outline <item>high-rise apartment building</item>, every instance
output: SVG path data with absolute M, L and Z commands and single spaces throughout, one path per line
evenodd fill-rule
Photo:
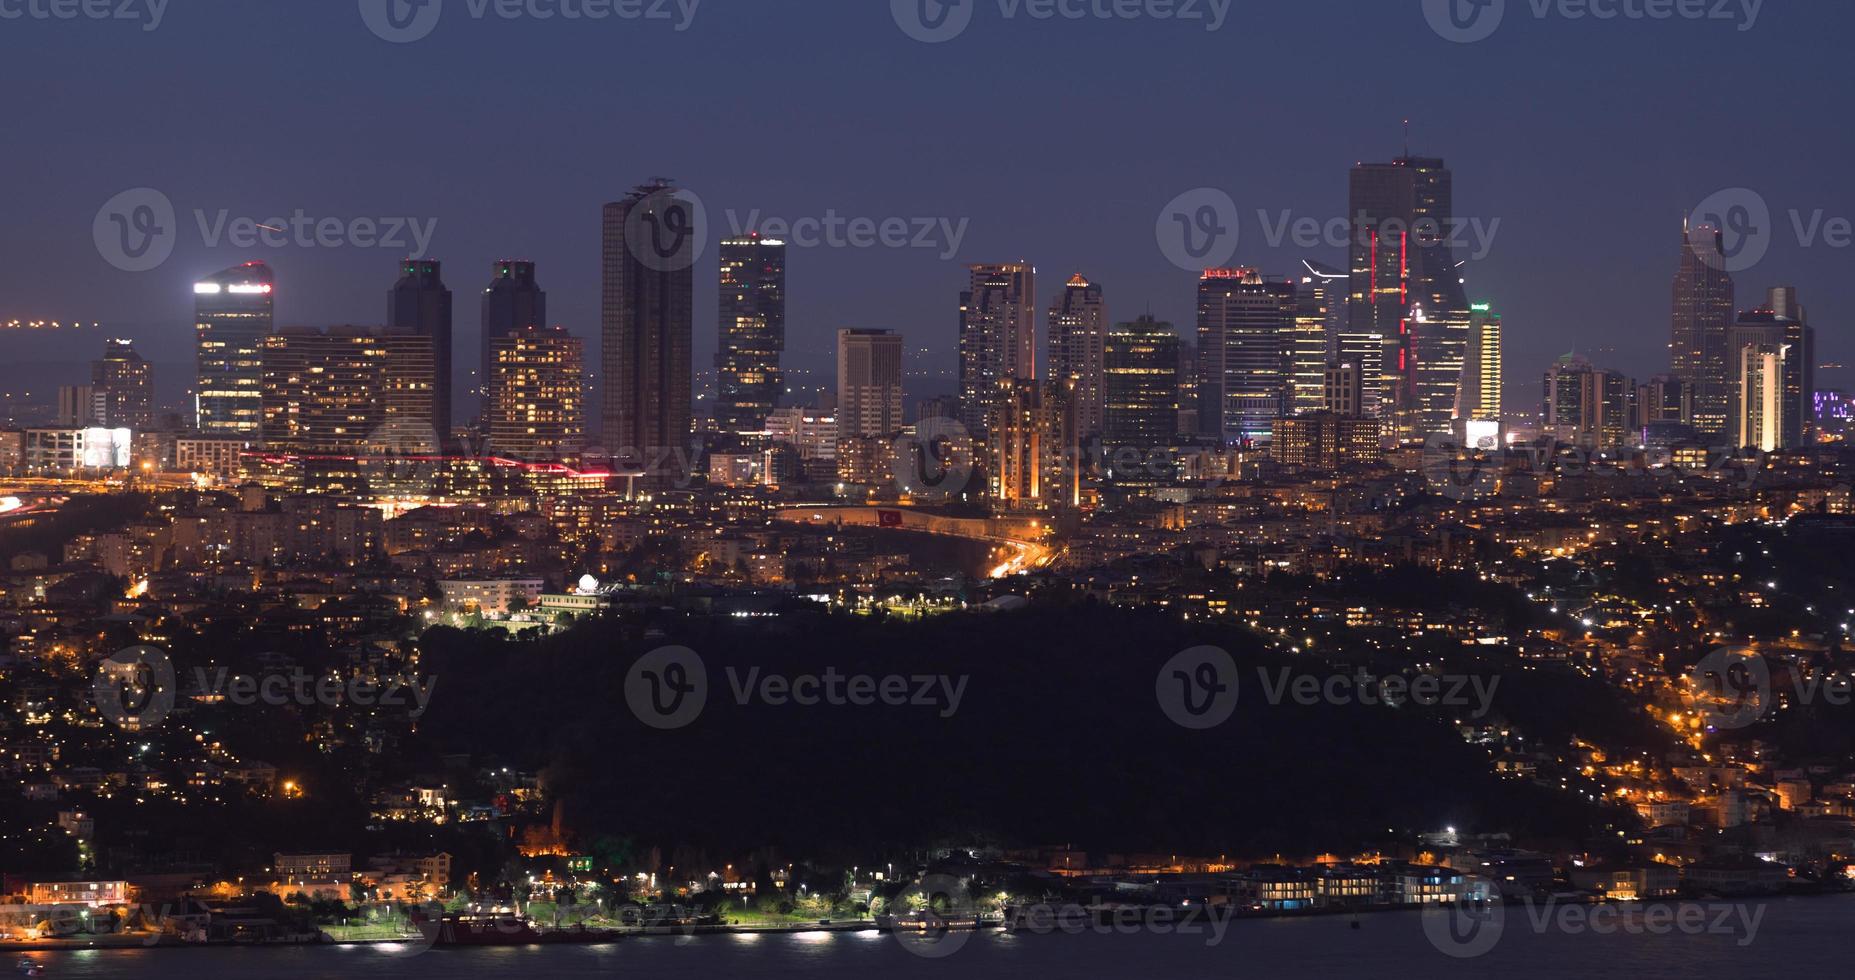
M 1197 338 L 1199 382 L 1199 432 L 1231 444 L 1268 439 L 1273 419 L 1286 413 L 1290 404 L 1293 331 L 1301 308 L 1294 280 L 1265 277 L 1252 268 L 1206 269 L 1199 284 Z
M 1053 304 L 1048 314 L 1049 380 L 1073 379 L 1076 384 L 1077 426 L 1085 439 L 1103 433 L 1104 391 L 1104 353 L 1108 328 L 1107 312 L 1101 286 L 1078 274 L 1071 278 Z
M 105 349 L 102 357 L 91 363 L 91 386 L 102 424 L 107 427 L 125 427 L 139 432 L 149 428 L 154 421 L 151 367 L 136 351 L 128 339 L 110 339 L 105 341 Z
M 1635 384 L 1621 373 L 1595 368 L 1587 358 L 1568 353 L 1556 361 L 1545 375 L 1543 387 L 1542 424 L 1546 432 L 1560 442 L 1592 449 L 1606 449 L 1635 443 L 1630 427 Z
M 484 290 L 481 303 L 481 333 L 476 385 L 483 415 L 488 411 L 488 386 L 492 368 L 491 346 L 494 340 L 527 327 L 547 325 L 547 294 L 538 284 L 535 262 L 519 260 L 501 260 L 494 265 L 492 282 Z
M 996 394 L 989 401 L 986 442 L 990 493 L 993 499 L 1006 508 L 1060 508 L 1077 506 L 1080 496 L 1080 451 L 1073 407 L 1073 383 L 1010 379 L 1000 382 Z
M 1105 401 L 1103 447 L 1110 459 L 1124 449 L 1130 449 L 1145 457 L 1174 443 L 1179 433 L 1179 394 L 1178 371 L 1181 344 L 1171 324 L 1147 316 L 1115 325 L 1107 335 L 1104 357 Z
M 345 325 L 324 330 L 306 327 L 284 328 L 265 338 L 262 351 L 262 443 L 269 450 L 315 455 L 354 455 L 382 448 L 401 453 L 436 453 L 439 449 L 431 423 L 436 365 L 432 336 L 405 328 L 377 329 Z
M 960 297 L 959 366 L 962 423 L 977 436 L 984 436 L 991 401 L 1009 389 L 1000 384 L 1001 380 L 1036 380 L 1035 269 L 1026 263 L 969 265 L 969 284 Z
M 903 371 L 903 340 L 900 334 L 884 330 L 845 329 L 838 332 L 837 355 L 837 415 L 839 422 L 839 438 L 890 438 L 902 429 Z
M 493 339 L 488 409 L 484 418 L 490 454 L 530 462 L 552 462 L 571 456 L 585 446 L 585 381 L 583 344 L 563 327 L 528 326 Z
M 1503 418 L 1503 341 L 1501 316 L 1493 312 L 1489 304 L 1474 304 L 1469 324 L 1466 353 L 1459 376 L 1460 380 L 1453 416 L 1458 421 L 1501 422 Z

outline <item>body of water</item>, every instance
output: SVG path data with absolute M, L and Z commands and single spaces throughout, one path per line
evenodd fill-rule
M 987 932 L 966 935 L 945 946 L 911 949 L 905 939 L 871 932 L 633 938 L 612 946 L 484 949 L 475 950 L 348 947 L 149 949 L 31 954 L 50 978 L 142 978 L 146 980 L 199 980 L 212 977 L 307 978 L 366 976 L 377 978 L 666 976 L 707 977 L 981 978 L 1098 977 L 1160 978 L 1453 976 L 1673 978 L 1842 975 L 1848 959 L 1847 930 L 1855 916 L 1855 896 L 1648 907 L 1517 907 L 1503 909 L 1491 945 L 1486 931 L 1472 940 L 1489 948 L 1476 956 L 1447 956 L 1433 917 L 1403 912 L 1362 916 L 1357 928 L 1344 916 L 1231 923 L 1221 936 L 1137 931 L 1039 935 Z

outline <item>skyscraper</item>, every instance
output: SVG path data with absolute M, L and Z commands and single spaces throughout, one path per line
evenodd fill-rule
M 480 414 L 488 417 L 488 388 L 492 370 L 492 342 L 526 327 L 547 325 L 547 295 L 538 285 L 535 262 L 503 259 L 495 264 L 492 282 L 484 291 L 481 304 L 480 353 L 476 386 L 481 403 Z
M 1297 308 L 1288 340 L 1288 381 L 1287 414 L 1300 414 L 1322 410 L 1325 371 L 1333 339 L 1329 334 L 1330 303 L 1336 298 L 1330 291 L 1329 281 L 1317 275 L 1303 274 L 1297 286 Z
M 1606 449 L 1631 443 L 1630 405 L 1634 392 L 1634 382 L 1619 373 L 1595 368 L 1587 358 L 1568 353 L 1558 359 L 1546 373 L 1543 386 L 1542 423 L 1547 433 L 1563 443 L 1594 449 Z
M 432 260 L 406 260 L 401 265 L 401 277 L 389 292 L 387 326 L 409 330 L 432 339 L 435 379 L 432 407 L 433 415 L 429 422 L 441 445 L 449 443 L 452 437 L 453 383 L 453 333 L 452 294 L 442 283 L 440 262 Z
M 530 325 L 493 339 L 489 403 L 485 418 L 490 453 L 530 462 L 555 462 L 583 449 L 585 427 L 583 344 L 564 328 Z
M 1011 378 L 999 382 L 996 394 L 989 400 L 986 441 L 991 497 L 1007 508 L 1057 508 L 1079 504 L 1079 447 L 1072 401 L 1074 385 L 1070 381 L 1050 382 Z
M 1107 334 L 1104 359 L 1104 448 L 1110 457 L 1123 448 L 1136 450 L 1143 455 L 1173 444 L 1179 432 L 1179 394 L 1178 371 L 1181 344 L 1171 325 L 1145 315 L 1132 322 L 1117 323 Z
M 1101 287 L 1078 274 L 1071 278 L 1053 304 L 1048 315 L 1049 341 L 1049 380 L 1075 379 L 1077 426 L 1084 439 L 1103 433 L 1104 377 L 1104 349 L 1108 327 L 1107 313 Z
M 902 429 L 903 368 L 903 338 L 893 331 L 847 329 L 838 331 L 837 354 L 837 412 L 840 441 L 855 438 L 889 438 Z
M 764 430 L 766 418 L 777 405 L 784 388 L 779 362 L 785 346 L 785 291 L 786 243 L 753 234 L 720 242 L 719 331 L 716 359 L 718 398 L 714 414 L 716 430 L 727 436 L 756 438 Z
M 1731 425 L 1735 446 L 1771 452 L 1788 447 L 1785 440 L 1786 417 L 1789 413 L 1785 389 L 1786 361 L 1791 357 L 1789 348 L 1783 344 L 1749 343 L 1735 348 L 1734 356 L 1738 369 L 1738 389 L 1732 401 L 1733 409 Z
M 1290 404 L 1293 331 L 1301 308 L 1294 280 L 1265 277 L 1252 268 L 1205 270 L 1198 291 L 1199 432 L 1233 443 L 1266 439 L 1272 431 L 1272 419 L 1286 413 Z
M 195 283 L 196 313 L 196 348 L 195 425 L 201 433 L 210 435 L 257 438 L 262 426 L 262 342 L 273 329 L 273 280 L 270 268 L 256 260 L 217 273 Z
M 1342 363 L 1356 365 L 1359 370 L 1362 389 L 1361 414 L 1368 417 L 1380 417 L 1385 388 L 1385 373 L 1382 368 L 1386 348 L 1385 337 L 1375 333 L 1354 333 L 1349 330 L 1339 334 L 1336 346 L 1336 359 Z
M 693 207 L 665 181 L 640 186 L 624 199 L 604 206 L 601 329 L 602 436 L 608 450 L 624 464 L 646 466 L 660 460 L 674 461 L 692 437 L 691 352 L 693 325 L 693 266 L 696 248 Z
M 1349 326 L 1353 334 L 1376 333 L 1386 338 L 1382 398 L 1392 403 L 1380 413 L 1393 419 L 1392 430 L 1400 441 L 1416 441 L 1432 431 L 1446 431 L 1454 396 L 1452 388 L 1466 341 L 1468 306 L 1449 240 L 1453 219 L 1453 177 L 1441 159 L 1404 156 L 1386 164 L 1359 164 L 1351 173 L 1349 194 L 1352 231 L 1350 243 Z
M 1459 387 L 1453 414 L 1456 421 L 1502 422 L 1503 393 L 1503 342 L 1501 317 L 1486 303 L 1473 305 L 1468 334 L 1467 353 L 1461 366 Z
M 1799 448 L 1814 440 L 1814 330 L 1797 318 L 1805 314 L 1792 287 L 1771 289 L 1766 307 L 1740 313 L 1728 331 L 1727 348 L 1734 370 L 1733 384 L 1728 388 L 1729 436 L 1735 437 L 1735 445 L 1767 449 L 1761 442 L 1742 441 L 1753 432 L 1745 427 L 1751 412 L 1763 409 L 1743 402 L 1746 397 L 1747 366 L 1741 355 L 1750 347 L 1778 351 L 1779 387 L 1776 397 L 1780 415 L 1768 433 L 1760 426 L 1759 435 L 1771 435 L 1778 448 Z M 1752 394 L 1762 398 L 1765 394 L 1762 389 Z M 1779 314 L 1780 309 L 1796 315 Z M 1761 373 L 1758 379 L 1762 386 L 1764 379 Z
M 139 431 L 147 429 L 153 421 L 151 366 L 134 349 L 132 342 L 126 339 L 110 339 L 105 341 L 105 348 L 102 358 L 92 362 L 91 388 L 100 408 L 101 422 L 105 427 L 124 427 Z
M 1728 333 L 1735 314 L 1735 288 L 1731 276 L 1719 266 L 1718 256 L 1724 255 L 1720 232 L 1711 226 L 1684 223 L 1681 260 L 1673 284 L 1673 310 L 1670 348 L 1673 372 L 1692 391 L 1693 413 L 1692 424 L 1703 434 L 1726 435 L 1734 369 L 1728 350 Z
M 1004 391 L 999 382 L 1013 379 L 1036 380 L 1035 349 L 1036 343 L 1034 269 L 1026 263 L 969 265 L 969 286 L 960 295 L 959 370 L 962 422 L 974 435 L 983 437 L 990 403 Z

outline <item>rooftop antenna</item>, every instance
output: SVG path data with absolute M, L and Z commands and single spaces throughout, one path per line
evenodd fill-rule
M 1404 136 L 1403 155 L 1408 159 L 1410 155 L 1410 119 L 1406 117 L 1403 121 Z

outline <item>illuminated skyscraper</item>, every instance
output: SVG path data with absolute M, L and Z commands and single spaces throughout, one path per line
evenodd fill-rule
M 139 432 L 148 428 L 153 421 L 152 384 L 150 365 L 135 351 L 131 341 L 124 339 L 106 339 L 103 357 L 92 362 L 91 388 L 98 405 L 101 424 L 110 428 L 125 427 Z
M 195 425 L 200 432 L 210 435 L 257 438 L 262 426 L 262 343 L 273 330 L 273 280 L 270 268 L 262 262 L 254 261 L 222 271 L 195 283 L 196 311 L 196 348 Z
M 1303 274 L 1297 288 L 1297 308 L 1289 338 L 1287 415 L 1321 411 L 1323 401 L 1325 372 L 1333 339 L 1329 334 L 1330 304 L 1336 300 L 1329 280 L 1313 274 Z
M 1381 413 L 1381 404 L 1384 400 L 1385 373 L 1382 368 L 1386 346 L 1384 337 L 1375 333 L 1355 333 L 1347 331 L 1338 335 L 1336 358 L 1339 362 L 1358 366 L 1362 389 L 1361 414 L 1370 417 L 1378 417 Z
M 1739 385 L 1733 401 L 1732 430 L 1736 447 L 1771 452 L 1786 448 L 1784 430 L 1788 405 L 1785 395 L 1785 364 L 1789 357 L 1789 348 L 1780 344 L 1750 343 L 1736 348 L 1735 356 L 1739 367 Z
M 583 448 L 585 433 L 585 380 L 582 342 L 562 327 L 528 326 L 496 338 L 492 344 L 492 369 L 486 427 L 491 454 L 531 462 L 552 462 L 568 457 Z
M 1803 446 L 1814 440 L 1814 330 L 1797 318 L 1805 315 L 1793 288 L 1783 287 L 1770 291 L 1767 307 L 1740 313 L 1728 333 L 1727 349 L 1735 367 L 1735 378 L 1728 397 L 1729 424 L 1727 434 L 1733 437 L 1736 445 L 1763 448 L 1762 442 L 1745 441 L 1755 432 L 1760 436 L 1774 435 L 1778 448 L 1792 449 Z M 1749 348 L 1769 349 L 1779 351 L 1780 387 L 1777 395 L 1780 414 L 1774 428 L 1769 429 L 1761 422 L 1754 430 L 1746 427 L 1755 412 L 1763 411 L 1762 406 L 1745 404 L 1747 367 L 1741 354 Z M 1761 364 L 1757 382 L 1764 383 Z M 1752 394 L 1764 398 L 1762 387 Z M 1787 310 L 1794 315 L 1779 314 L 1778 309 Z
M 903 338 L 892 331 L 845 329 L 838 332 L 837 357 L 837 412 L 840 441 L 852 438 L 889 438 L 902 429 L 903 367 Z
M 1079 504 L 1079 444 L 1075 424 L 1072 383 L 1009 379 L 999 382 L 996 394 L 989 400 L 986 444 L 991 497 L 1006 508 L 1063 508 Z
M 1286 413 L 1290 401 L 1293 332 L 1301 309 L 1294 280 L 1266 278 L 1251 268 L 1205 270 L 1198 290 L 1199 431 L 1232 444 L 1269 438 L 1273 419 Z
M 1100 286 L 1077 274 L 1071 278 L 1049 312 L 1049 380 L 1075 379 L 1077 424 L 1085 439 L 1103 433 L 1104 377 L 1104 352 L 1108 328 L 1107 313 Z
M 720 245 L 719 332 L 716 358 L 718 398 L 714 414 L 716 429 L 726 436 L 757 438 L 764 429 L 766 418 L 777 405 L 784 388 L 779 362 L 785 346 L 785 294 L 786 244 L 756 234 L 723 240 Z
M 494 340 L 526 327 L 547 325 L 547 295 L 538 285 L 535 262 L 503 259 L 495 264 L 492 282 L 484 291 L 481 304 L 481 322 L 480 353 L 476 385 L 482 402 L 481 414 L 488 416 L 488 386 L 492 371 L 491 345 Z
M 1639 385 L 1637 399 L 1638 423 L 1644 426 L 1660 423 L 1671 424 L 1689 424 L 1693 411 L 1691 388 L 1680 379 L 1672 375 L 1658 375 Z
M 1704 434 L 1727 434 L 1727 423 L 1736 363 L 1728 352 L 1728 333 L 1735 315 L 1735 287 L 1731 276 L 1720 267 L 1723 248 L 1720 232 L 1709 225 L 1684 225 L 1681 260 L 1673 285 L 1673 312 L 1670 349 L 1674 374 L 1692 390 L 1693 426 Z
M 449 443 L 452 437 L 453 407 L 453 324 L 452 295 L 442 282 L 440 262 L 431 260 L 407 260 L 400 264 L 401 277 L 390 292 L 388 300 L 388 326 L 412 331 L 418 335 L 430 337 L 434 362 L 435 384 L 432 401 L 432 416 L 427 422 L 436 433 L 441 445 Z
M 1503 418 L 1503 341 L 1501 316 L 1491 311 L 1489 304 L 1474 304 L 1468 332 L 1467 351 L 1460 372 L 1460 383 L 1453 416 L 1456 421 L 1500 422 Z
M 959 365 L 962 422 L 977 436 L 984 436 L 990 401 L 1006 390 L 998 383 L 1009 379 L 1036 380 L 1035 269 L 1024 263 L 969 265 L 969 286 L 960 296 Z
M 628 197 L 604 207 L 601 334 L 602 436 L 606 448 L 625 464 L 643 466 L 660 459 L 672 459 L 690 443 L 692 427 L 692 368 L 694 221 L 692 205 L 674 196 L 675 188 L 663 181 L 636 188 Z
M 1619 373 L 1595 368 L 1588 359 L 1568 353 L 1556 361 L 1546 374 L 1543 387 L 1542 423 L 1547 433 L 1562 443 L 1593 449 L 1606 449 L 1634 443 L 1630 430 L 1631 402 L 1634 392 L 1634 382 Z
M 1104 357 L 1105 401 L 1104 424 L 1104 449 L 1111 459 L 1121 449 L 1131 449 L 1146 457 L 1157 449 L 1171 446 L 1179 434 L 1179 371 L 1180 343 L 1172 325 L 1144 315 L 1136 320 L 1115 325 L 1107 334 Z

